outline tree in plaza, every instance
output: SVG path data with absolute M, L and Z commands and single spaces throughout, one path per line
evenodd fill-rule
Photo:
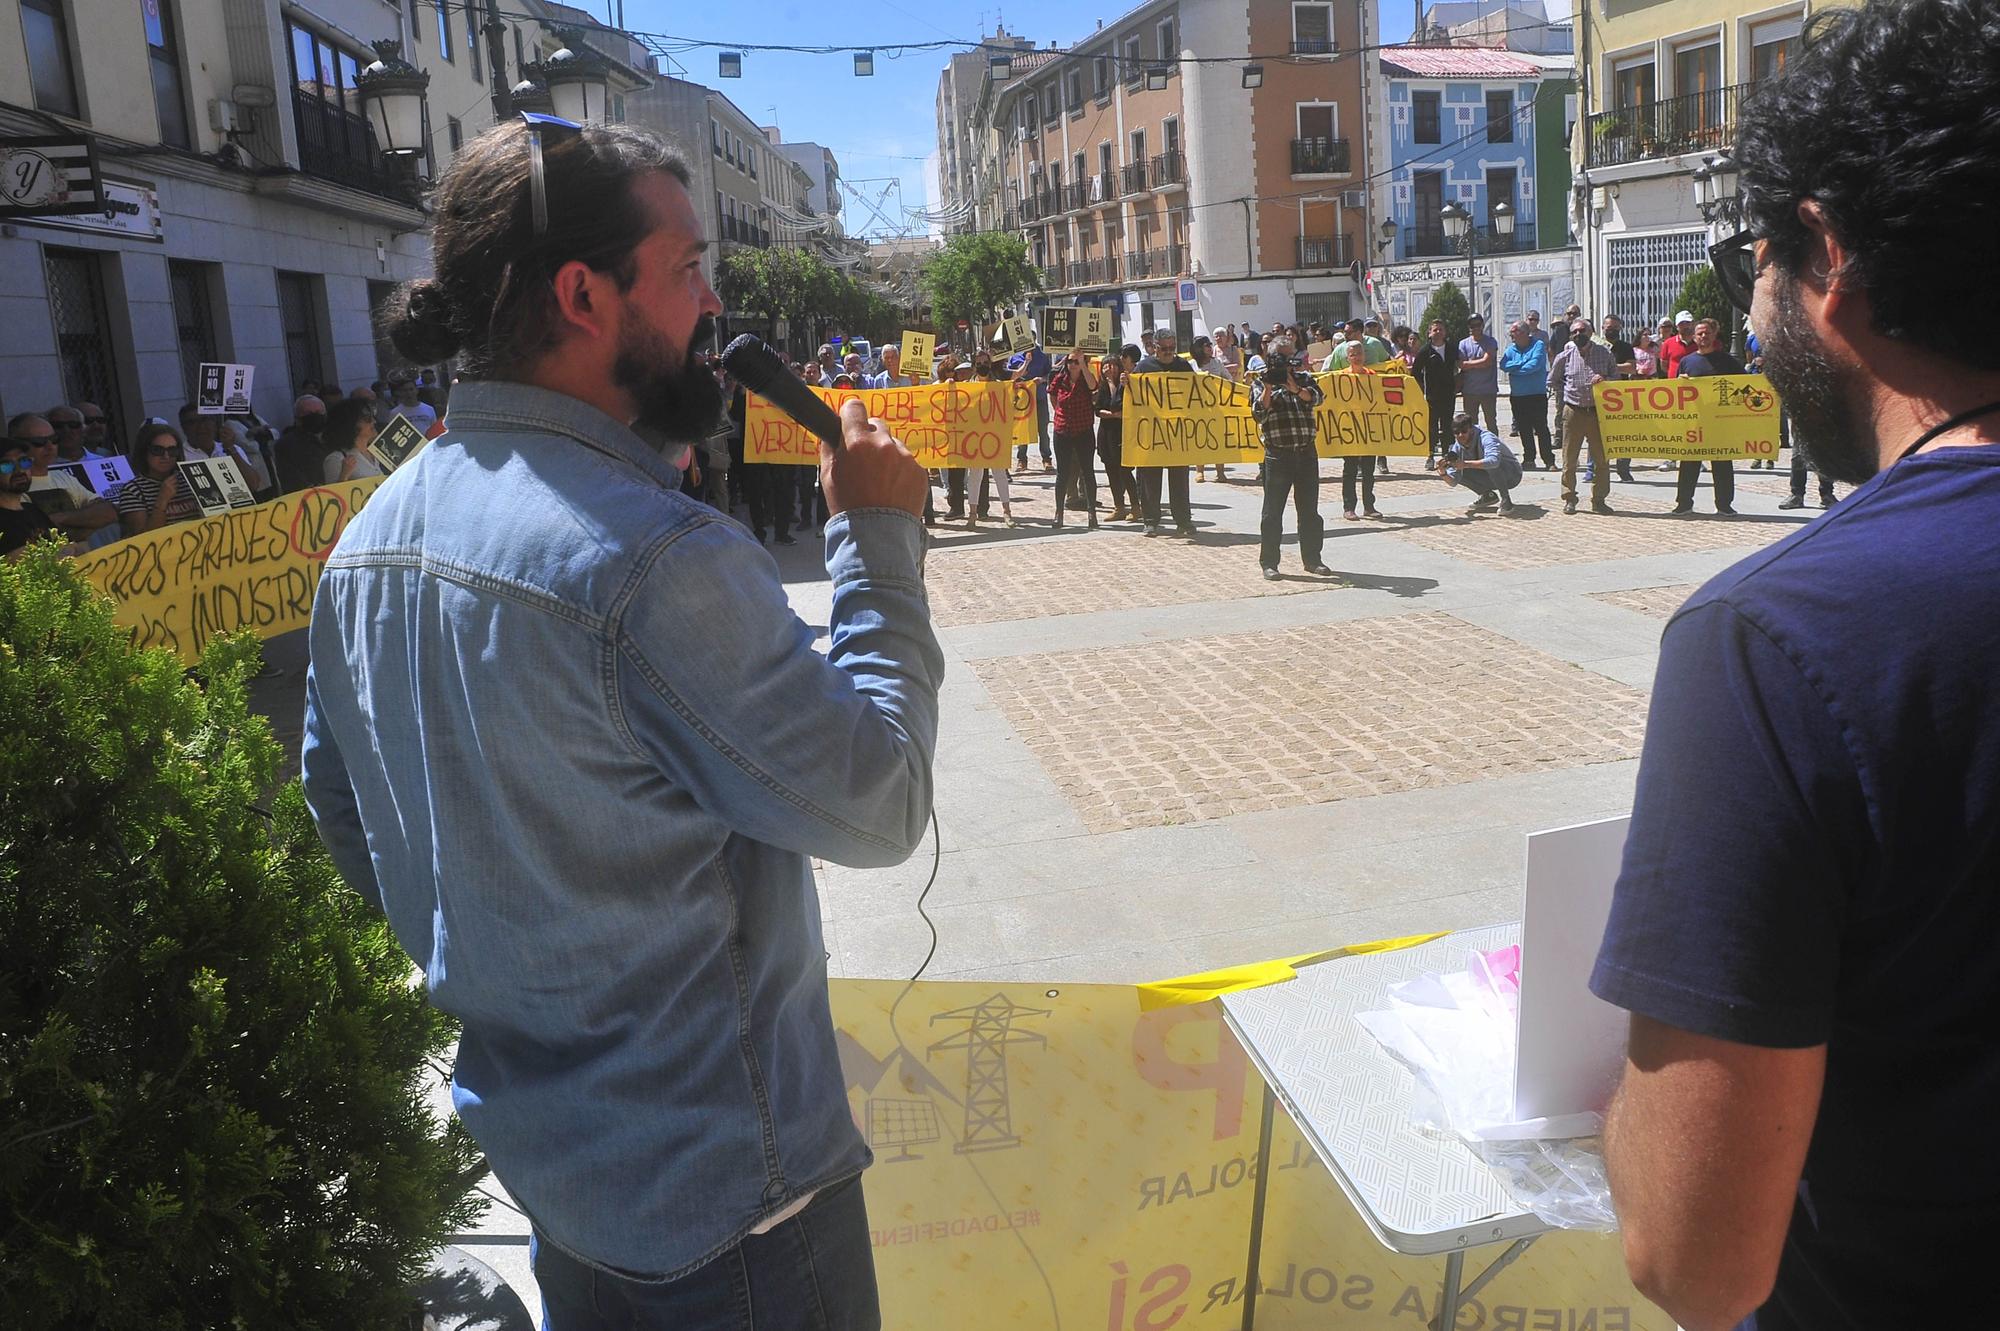
M 258 670 L 259 647 L 247 634 L 211 643 L 192 676 L 169 651 L 136 649 L 104 600 L 46 545 L 0 568 L 0 804 L 0 1190 L 0 1301 L 11 1328 L 385 1328 L 410 1324 L 411 1288 L 447 1235 L 473 1223 L 484 1203 L 471 1189 L 485 1169 L 457 1119 L 438 1120 L 426 1103 L 432 1062 L 452 1045 L 453 1024 L 427 1001 L 382 915 L 341 882 L 318 838 L 296 780 L 271 795 L 281 753 L 265 720 L 248 712 L 245 680 Z
M 1692 313 L 1696 320 L 1713 319 L 1726 329 L 1730 326 L 1732 311 L 1711 265 L 1705 264 L 1690 271 L 1680 290 L 1673 310 L 1668 315 L 1684 310 Z
M 927 260 L 919 282 L 939 324 L 949 326 L 962 318 L 976 326 L 991 314 L 1039 287 L 1039 272 L 1029 261 L 1026 241 L 1017 234 L 992 232 L 955 235 Z
M 1449 279 L 1436 287 L 1424 311 L 1418 330 L 1427 337 L 1432 322 L 1443 321 L 1448 339 L 1455 343 L 1466 336 L 1471 309 L 1463 292 Z

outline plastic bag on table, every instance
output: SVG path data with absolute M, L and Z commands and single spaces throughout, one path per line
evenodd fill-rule
M 1525 1121 L 1512 1118 L 1520 954 L 1518 947 L 1469 954 L 1464 970 L 1420 976 L 1391 988 L 1389 1010 L 1359 1014 L 1360 1024 L 1417 1077 L 1411 1112 L 1418 1125 L 1457 1136 L 1498 1174 L 1516 1202 L 1549 1224 L 1560 1228 L 1613 1229 L 1616 1225 L 1597 1136 L 1602 1115 L 1588 1113 Z

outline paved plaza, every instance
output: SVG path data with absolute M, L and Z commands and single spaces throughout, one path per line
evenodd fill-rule
M 1554 475 L 1529 472 L 1514 516 L 1465 515 L 1467 496 L 1401 460 L 1377 490 L 1381 521 L 1342 521 L 1336 463 L 1322 464 L 1330 579 L 1305 576 L 1289 536 L 1279 583 L 1257 573 L 1258 488 L 1252 467 L 1193 487 L 1199 543 L 1143 539 L 1130 525 L 1052 532 L 1052 482 L 1038 469 L 1015 482 L 1016 529 L 939 522 L 926 575 L 948 668 L 936 778 L 942 854 L 927 908 L 940 935 L 928 977 L 1131 982 L 1409 932 L 1483 924 L 1517 917 L 1526 833 L 1628 810 L 1662 623 L 1710 575 L 1812 520 L 1820 511 L 1779 512 L 1783 474 L 1740 487 L 1736 517 L 1715 516 L 1705 476 L 1694 516 L 1671 515 L 1673 475 L 1643 467 L 1611 491 L 1616 515 L 1562 514 Z M 904 867 L 866 871 L 820 865 L 820 890 L 834 975 L 908 977 L 931 941 L 915 902 L 933 863 L 929 844 Z M 810 624 L 825 625 L 829 590 L 811 545 L 776 551 L 796 609 Z

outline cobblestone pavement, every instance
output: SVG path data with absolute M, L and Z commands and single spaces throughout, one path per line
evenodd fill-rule
M 1158 826 L 1635 757 L 1642 738 L 1645 696 L 1442 612 L 1433 612 L 1095 651 L 1053 653 L 974 665 L 981 681 L 1091 832 Z
M 1519 503 L 1515 514 L 1410 521 L 1398 534 L 1400 538 L 1489 568 L 1521 569 L 1596 562 L 1658 554 L 1764 545 L 1781 538 L 1799 526 L 1782 515 L 1673 515 L 1670 501 L 1636 497 L 1621 489 L 1610 498 L 1615 513 L 1605 516 L 1589 512 L 1587 492 L 1578 514 L 1563 514 L 1559 497 L 1537 504 Z
M 1661 620 L 1668 619 L 1698 588 L 1693 584 L 1678 584 L 1617 591 L 1593 593 L 1591 599 L 1630 610 Z

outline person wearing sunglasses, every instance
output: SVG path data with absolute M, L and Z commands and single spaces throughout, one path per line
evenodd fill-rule
M 7 422 L 7 435 L 28 447 L 31 465 L 30 499 L 64 535 L 81 541 L 116 525 L 117 517 L 114 505 L 98 497 L 71 473 L 51 469 L 60 461 L 58 437 L 51 423 L 39 413 L 22 413 Z M 116 532 L 105 532 L 101 540 L 115 539 Z
M 1744 230 L 1710 250 L 1725 295 L 1756 327 L 1771 391 L 1731 397 L 1775 434 L 1780 402 L 1820 468 L 1857 488 L 1832 511 L 1721 573 L 1681 605 L 1663 634 L 1632 813 L 1592 989 L 1632 1015 L 1623 1077 L 1602 1136 L 1625 1257 L 1637 1288 L 1685 1328 L 1934 1327 L 1983 1318 L 1965 1277 L 1982 1269 L 2000 1222 L 2000 1147 L 1988 1133 L 2000 1069 L 1992 1019 L 2000 1004 L 2000 728 L 2000 354 L 1987 332 L 2000 275 L 1988 256 L 2000 213 L 2000 160 L 1992 108 L 2000 104 L 2000 9 L 1990 0 L 1871 0 L 1812 13 L 1796 54 L 1745 99 L 1735 144 Z
M 31 543 L 59 534 L 59 530 L 41 508 L 28 500 L 35 467 L 27 441 L 11 436 L 0 437 L 0 559 L 18 560 Z M 83 546 L 73 543 L 64 547 L 64 554 L 81 553 Z
M 707 247 L 687 165 L 661 138 L 630 125 L 576 125 L 532 113 L 466 141 L 435 186 L 430 241 L 433 275 L 400 287 L 385 306 L 384 330 L 408 363 L 458 365 L 444 432 L 382 482 L 325 561 L 312 612 L 301 776 L 322 837 L 348 883 L 378 906 L 431 981 L 427 997 L 461 1023 L 453 1081 L 458 1114 L 533 1225 L 530 1254 L 550 1331 L 620 1327 L 729 1328 L 760 1327 L 880 1326 L 862 1172 L 872 1157 L 854 1122 L 828 1002 L 827 954 L 810 857 L 861 867 L 900 864 L 928 834 L 942 661 L 923 587 L 925 471 L 855 399 L 842 405 L 840 445 L 822 447 L 828 650 L 791 609 L 775 563 L 740 524 L 682 491 L 673 453 L 708 436 L 723 412 L 722 387 L 702 362 L 723 309 L 706 279 Z
M 128 457 L 135 477 L 112 494 L 125 535 L 131 536 L 200 517 L 200 510 L 196 497 L 182 484 L 177 465 L 187 457 L 183 439 L 177 428 L 157 416 L 141 424 Z

